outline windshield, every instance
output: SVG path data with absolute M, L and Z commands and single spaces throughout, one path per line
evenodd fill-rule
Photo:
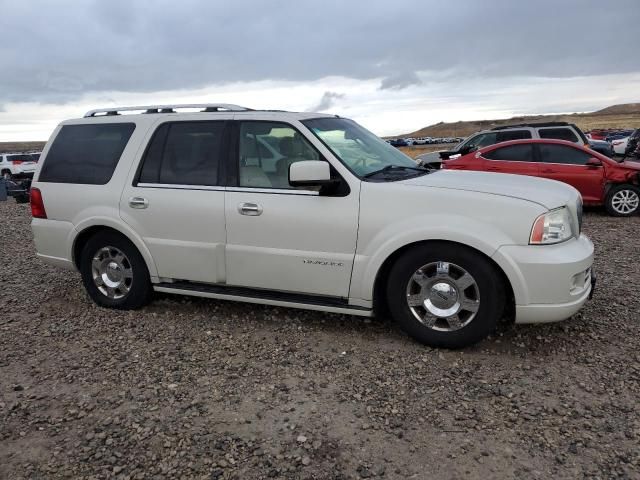
M 398 171 L 410 174 L 416 174 L 417 165 L 415 161 L 387 143 L 383 140 L 351 120 L 340 118 L 319 118 L 301 122 L 316 136 L 351 170 L 361 178 L 385 168 L 389 171 L 392 167 L 399 167 Z

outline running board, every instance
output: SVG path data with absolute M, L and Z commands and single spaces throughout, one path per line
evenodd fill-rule
M 232 286 L 224 286 L 202 283 L 182 281 L 153 284 L 154 290 L 158 292 L 171 293 L 226 300 L 240 301 L 252 303 L 329 312 L 363 316 L 373 316 L 372 309 L 354 305 L 349 305 L 347 299 L 336 297 L 312 295 Z

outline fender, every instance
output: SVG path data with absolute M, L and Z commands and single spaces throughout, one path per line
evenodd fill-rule
M 481 252 L 490 258 L 498 250 L 499 246 L 517 243 L 502 231 L 489 224 L 480 222 L 468 217 L 437 214 L 430 214 L 389 224 L 369 242 L 358 249 L 355 259 L 351 285 L 350 297 L 368 300 L 372 300 L 375 281 L 380 270 L 386 259 L 399 250 L 414 243 L 433 240 L 449 241 L 465 245 Z M 483 239 L 491 239 L 491 243 Z
M 158 276 L 157 269 L 150 252 L 140 237 L 126 223 L 117 221 L 120 217 L 117 209 L 113 209 L 110 217 L 104 214 L 97 216 L 91 216 L 76 224 L 74 222 L 74 228 L 71 233 L 67 243 L 70 247 L 69 258 L 73 259 L 73 253 L 75 246 L 75 242 L 80 233 L 91 227 L 100 226 L 108 227 L 117 231 L 129 239 L 136 247 L 141 254 L 147 266 L 152 281 L 158 281 Z M 83 212 L 84 217 L 87 212 Z

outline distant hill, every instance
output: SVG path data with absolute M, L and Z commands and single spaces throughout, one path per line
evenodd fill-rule
M 584 131 L 588 131 L 597 128 L 640 128 L 640 103 L 630 103 L 610 106 L 598 111 L 587 113 L 518 116 L 507 119 L 470 121 L 462 121 L 450 123 L 441 122 L 437 124 L 428 126 L 416 131 L 402 135 L 397 137 L 465 137 L 478 131 L 500 126 L 522 123 L 564 121 L 574 123 Z
M 27 141 L 25 142 L 0 142 L 0 153 L 15 152 L 37 151 L 41 151 L 43 149 L 46 142 L 42 141 Z

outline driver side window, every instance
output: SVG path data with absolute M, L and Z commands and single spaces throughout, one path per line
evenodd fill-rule
M 251 121 L 253 122 L 242 122 L 240 128 L 239 161 L 239 186 L 244 187 L 263 188 L 292 189 L 288 182 L 289 166 L 293 163 L 304 160 L 321 160 L 320 155 L 310 143 L 296 130 L 287 124 L 276 122 Z

